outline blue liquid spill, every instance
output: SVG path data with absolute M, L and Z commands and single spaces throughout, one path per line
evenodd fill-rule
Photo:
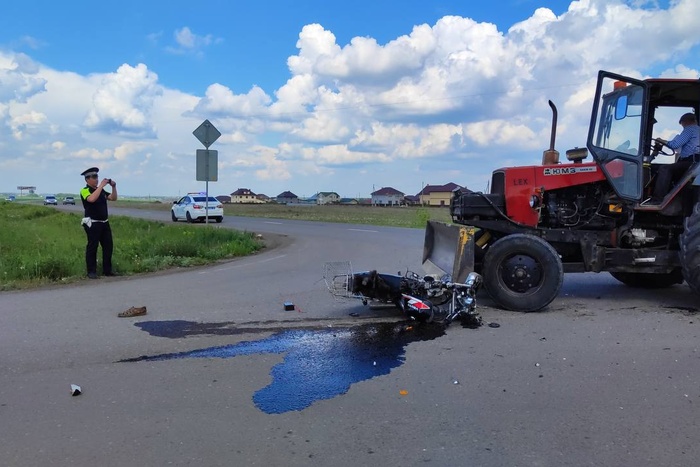
M 245 355 L 270 353 L 277 354 L 286 353 L 284 360 L 271 369 L 272 382 L 252 395 L 255 404 L 263 413 L 274 414 L 302 410 L 312 405 L 315 401 L 332 398 L 347 392 L 352 384 L 390 373 L 391 369 L 398 367 L 405 362 L 405 347 L 412 342 L 430 340 L 445 334 L 442 326 L 411 325 L 404 323 L 382 323 L 363 325 L 351 328 L 283 330 L 261 340 L 245 341 L 231 345 L 205 348 L 192 351 L 140 357 L 121 361 L 126 362 L 164 360 L 187 358 L 230 358 Z M 222 334 L 242 333 L 223 324 L 194 323 L 185 321 L 166 321 L 162 322 L 141 322 L 136 324 L 153 335 L 176 337 L 205 333 Z

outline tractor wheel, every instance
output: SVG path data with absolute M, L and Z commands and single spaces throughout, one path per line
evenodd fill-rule
M 488 248 L 484 257 L 483 272 L 484 286 L 491 297 L 502 308 L 515 311 L 527 312 L 538 311 L 547 306 L 559 293 L 563 280 L 563 266 L 559 255 L 552 246 L 540 238 L 529 234 L 512 234 L 501 238 Z
M 638 288 L 650 288 L 655 289 L 666 288 L 676 284 L 682 283 L 683 279 L 682 273 L 680 269 L 676 269 L 669 273 L 646 273 L 624 272 L 610 272 L 611 276 L 628 286 Z
M 700 294 L 700 204 L 696 204 L 693 213 L 685 219 L 684 226 L 684 231 L 680 237 L 680 257 L 683 275 L 684 279 L 695 293 Z

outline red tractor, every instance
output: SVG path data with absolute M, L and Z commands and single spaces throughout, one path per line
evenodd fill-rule
M 673 153 L 653 139 L 676 129 L 679 116 L 687 112 L 700 113 L 700 79 L 649 79 L 641 81 L 601 70 L 598 79 L 586 148 L 565 151 L 569 163 L 559 164 L 557 152 L 554 148 L 557 112 L 552 102 L 553 117 L 550 149 L 544 152 L 542 165 L 496 169 L 493 173 L 489 193 L 454 193 L 449 210 L 455 225 L 430 222 L 427 229 L 423 260 L 427 268 L 450 273 L 459 283 L 472 269 L 483 276 L 484 286 L 497 305 L 505 309 L 528 312 L 540 310 L 552 302 L 559 293 L 565 272 L 608 272 L 619 281 L 631 287 L 662 288 L 686 281 L 693 291 L 700 293 L 700 156 L 696 155 L 692 166 L 678 179 L 660 204 L 646 204 L 654 185 L 659 164 Z M 590 150 L 593 162 L 584 162 Z

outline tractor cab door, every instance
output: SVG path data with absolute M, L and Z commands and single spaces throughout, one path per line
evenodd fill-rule
M 631 201 L 639 201 L 642 195 L 643 183 L 643 157 L 648 148 L 645 147 L 648 112 L 648 88 L 645 82 L 600 70 L 598 77 L 597 88 L 591 118 L 587 143 L 587 147 L 601 168 L 607 179 L 619 197 Z

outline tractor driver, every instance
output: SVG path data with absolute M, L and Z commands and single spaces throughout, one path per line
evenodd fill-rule
M 678 177 L 687 171 L 690 166 L 696 162 L 700 162 L 700 128 L 695 114 L 691 113 L 686 113 L 680 117 L 679 123 L 683 128 L 682 132 L 669 141 L 658 138 L 654 139 L 659 143 L 662 144 L 679 153 L 677 161 L 671 164 L 659 164 L 658 169 L 657 178 L 652 197 L 647 204 L 660 204 L 670 189 L 673 179 Z

